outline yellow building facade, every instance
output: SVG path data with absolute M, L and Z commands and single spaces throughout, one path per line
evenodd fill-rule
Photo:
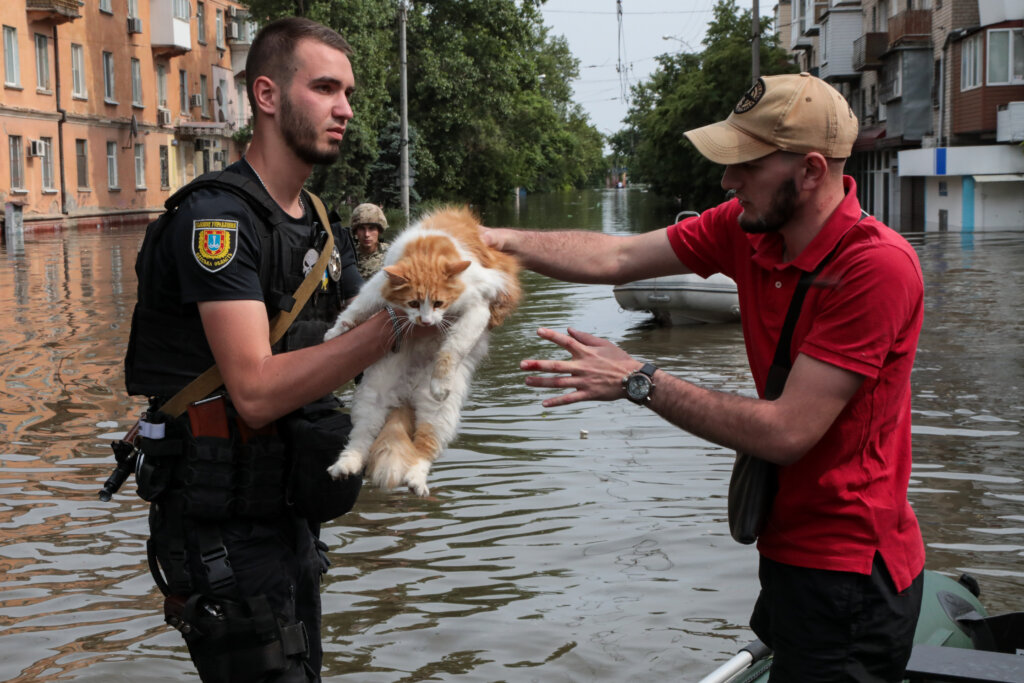
M 17 206 L 26 227 L 77 223 L 94 218 L 99 222 L 148 221 L 173 191 L 203 172 L 222 168 L 240 157 L 244 148 L 231 137 L 248 123 L 250 111 L 245 91 L 244 66 L 254 29 L 242 5 L 220 0 L 17 0 L 0 4 L 3 50 L 0 66 L 0 202 L 9 214 Z

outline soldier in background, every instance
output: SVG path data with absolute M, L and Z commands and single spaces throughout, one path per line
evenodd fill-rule
M 385 256 L 389 247 L 389 243 L 381 242 L 380 239 L 388 225 L 384 213 L 380 207 L 371 203 L 364 203 L 357 206 L 353 211 L 351 218 L 351 230 L 356 243 L 357 269 L 365 282 L 383 267 Z

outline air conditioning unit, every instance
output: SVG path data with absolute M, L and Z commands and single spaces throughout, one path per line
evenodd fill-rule
M 28 156 L 33 157 L 43 157 L 46 152 L 46 144 L 41 140 L 29 140 L 28 151 Z
M 143 26 L 142 19 L 137 17 L 129 17 L 127 20 L 127 30 L 129 34 L 141 34 L 143 31 Z
M 996 142 L 1019 142 L 1024 141 L 1024 101 L 1016 101 L 997 106 L 997 119 Z
M 201 107 L 203 103 L 203 99 L 201 94 L 192 94 L 189 99 L 190 107 Z
M 164 109 L 158 109 L 157 115 L 158 125 L 165 126 L 171 124 L 171 111 Z
M 226 38 L 229 40 L 238 40 L 240 31 L 237 23 L 231 22 L 226 25 Z

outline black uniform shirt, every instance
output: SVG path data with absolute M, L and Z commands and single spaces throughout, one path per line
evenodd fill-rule
M 242 199 L 230 193 L 215 189 L 204 189 L 193 192 L 181 206 L 174 223 L 174 237 L 172 247 L 181 287 L 181 304 L 205 301 L 244 300 L 264 300 L 258 271 L 261 260 L 261 248 L 256 215 Z M 247 162 L 241 161 L 234 164 L 227 169 L 259 182 L 258 178 Z M 303 218 L 294 223 L 311 225 L 308 206 Z

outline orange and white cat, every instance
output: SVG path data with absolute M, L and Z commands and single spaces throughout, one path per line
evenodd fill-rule
M 327 340 L 350 329 L 390 305 L 408 327 L 414 325 L 438 327 L 438 334 L 403 336 L 396 350 L 366 369 L 354 396 L 351 409 L 353 427 L 348 443 L 328 472 L 337 479 L 363 472 L 377 485 L 389 489 L 403 484 L 422 497 L 429 493 L 426 481 L 432 463 L 457 434 L 460 412 L 478 362 L 486 355 L 490 329 L 502 323 L 518 304 L 521 294 L 518 278 L 519 265 L 515 258 L 486 246 L 479 237 L 478 218 L 467 209 L 447 208 L 432 212 L 402 232 L 389 248 L 383 269 L 370 278 L 325 336 Z

